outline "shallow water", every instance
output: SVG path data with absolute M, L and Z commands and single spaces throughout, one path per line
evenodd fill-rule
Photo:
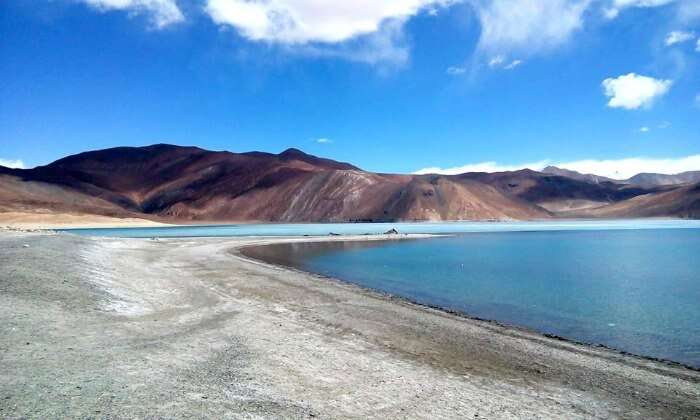
M 345 280 L 366 287 L 405 297 L 418 302 L 461 311 L 473 316 L 525 327 L 579 341 L 604 345 L 637 354 L 673 360 L 700 368 L 700 228 L 689 229 L 646 229 L 503 232 L 499 233 L 469 233 L 454 237 L 403 241 L 282 244 L 250 249 L 245 252 L 252 256 Z
M 659 220 L 639 219 L 635 220 L 556 221 L 516 222 L 434 222 L 412 223 L 332 223 L 284 224 L 280 223 L 256 224 L 185 226 L 130 228 L 65 229 L 61 231 L 90 236 L 103 236 L 141 238 L 148 237 L 220 237 L 243 236 L 285 236 L 326 235 L 330 233 L 347 234 L 377 234 L 395 228 L 402 233 L 451 233 L 529 231 L 586 230 L 683 228 L 700 228 L 700 220 Z

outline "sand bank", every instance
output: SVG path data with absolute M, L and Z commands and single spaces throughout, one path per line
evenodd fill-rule
M 87 214 L 55 213 L 17 212 L 0 212 L 0 227 L 10 227 L 16 229 L 57 229 L 80 228 L 98 228 L 121 227 L 146 227 L 171 226 L 167 224 L 140 218 L 121 218 Z
M 250 260 L 238 255 L 242 246 L 283 241 L 342 240 L 347 238 L 203 239 L 151 240 L 82 238 L 69 235 L 0 233 L 0 355 L 4 369 L 0 376 L 0 417 L 124 417 L 295 418 L 302 417 L 341 418 L 696 418 L 700 417 L 700 373 L 686 368 L 547 338 L 538 334 L 464 318 L 390 298 L 343 283 Z

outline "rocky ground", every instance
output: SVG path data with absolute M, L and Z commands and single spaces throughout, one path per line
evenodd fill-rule
M 0 232 L 0 418 L 297 418 L 308 417 L 335 418 L 700 418 L 700 373 L 685 368 L 547 338 L 536 334 L 463 318 L 371 293 L 350 285 L 245 259 L 238 254 L 239 246 L 287 239 L 184 239 L 172 240 L 98 239 L 20 232 Z

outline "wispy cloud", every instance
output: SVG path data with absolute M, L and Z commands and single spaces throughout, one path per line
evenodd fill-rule
M 523 63 L 523 61 L 518 59 L 508 60 L 506 56 L 500 54 L 494 56 L 489 59 L 487 63 L 490 68 L 495 69 L 500 69 L 511 70 L 517 67 Z
M 587 8 L 592 4 L 592 0 L 502 0 L 476 1 L 472 0 L 481 24 L 482 31 L 478 47 L 480 51 L 493 54 L 507 54 L 512 53 L 531 54 L 551 49 L 567 42 L 575 32 L 583 27 L 583 15 Z
M 467 70 L 465 67 L 453 66 L 451 66 L 447 68 L 446 73 L 449 75 L 453 76 L 457 76 L 465 74 Z
M 333 143 L 333 140 L 328 138 L 322 137 L 324 138 L 319 138 L 315 140 L 316 143 L 321 144 L 329 144 Z
M 690 31 L 670 31 L 667 35 L 664 41 L 666 46 L 671 46 L 675 44 L 683 43 L 691 40 L 695 37 L 695 33 Z
M 650 173 L 675 174 L 687 171 L 700 170 L 700 155 L 692 155 L 687 157 L 673 158 L 655 158 L 639 157 L 619 159 L 601 160 L 590 159 L 586 160 L 557 162 L 549 160 L 511 165 L 492 162 L 485 162 L 470 164 L 452 168 L 441 168 L 437 167 L 425 168 L 415 172 L 415 174 L 427 174 L 431 173 L 452 175 L 469 172 L 495 172 L 519 170 L 526 168 L 534 170 L 541 170 L 545 167 L 550 165 L 583 173 L 589 173 L 616 179 L 627 179 L 639 173 L 649 172 Z
M 645 133 L 650 131 L 650 128 L 647 126 L 643 126 L 639 128 L 639 132 Z
M 609 7 L 604 9 L 605 16 L 609 19 L 615 19 L 623 9 L 632 8 L 649 8 L 663 6 L 672 3 L 677 0 L 612 0 Z
M 24 162 L 22 160 L 14 159 L 6 159 L 0 158 L 0 166 L 2 166 L 10 168 L 16 168 L 21 169 L 25 168 Z
M 98 10 L 103 11 L 119 10 L 137 14 L 146 14 L 150 16 L 154 25 L 158 28 L 162 28 L 169 25 L 180 22 L 185 20 L 184 15 L 174 0 L 78 0 Z
M 630 73 L 616 78 L 607 78 L 601 83 L 604 89 L 605 95 L 609 97 L 608 106 L 612 108 L 621 108 L 631 110 L 638 109 L 642 107 L 650 107 L 656 99 L 666 94 L 672 85 L 672 81 L 660 79 Z
M 512 61 L 511 62 L 503 67 L 506 70 L 510 70 L 514 69 L 524 63 L 522 62 L 524 61 L 520 60 L 517 59 Z

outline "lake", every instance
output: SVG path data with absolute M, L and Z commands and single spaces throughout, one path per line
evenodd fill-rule
M 452 233 L 452 237 L 398 241 L 281 244 L 248 249 L 247 254 L 266 260 L 329 276 L 369 288 L 397 295 L 417 302 L 462 312 L 468 315 L 532 329 L 578 341 L 603 345 L 637 354 L 672 360 L 700 368 L 700 221 L 678 220 L 598 220 L 594 221 L 401 223 L 257 224 L 101 229 L 72 229 L 64 231 L 88 236 L 157 237 L 288 236 L 342 234 L 377 234 L 396 227 L 401 233 Z
M 404 297 L 417 302 L 459 311 L 468 315 L 532 329 L 578 341 L 603 345 L 637 354 L 672 360 L 700 368 L 700 229 L 642 229 L 638 230 L 559 231 L 483 233 L 461 234 L 455 237 L 385 242 L 302 243 L 274 245 L 249 249 L 245 252 L 251 256 L 340 279 L 369 288 Z
M 251 224 L 205 225 L 131 228 L 92 228 L 64 229 L 58 230 L 81 235 L 138 238 L 163 237 L 226 237 L 249 236 L 291 236 L 340 234 L 379 234 L 395 227 L 400 233 L 435 233 L 501 232 L 524 231 L 592 230 L 696 228 L 700 230 L 700 220 L 637 219 L 633 220 L 546 221 L 502 222 L 412 222 L 390 223 L 296 223 L 292 224 L 278 223 Z

